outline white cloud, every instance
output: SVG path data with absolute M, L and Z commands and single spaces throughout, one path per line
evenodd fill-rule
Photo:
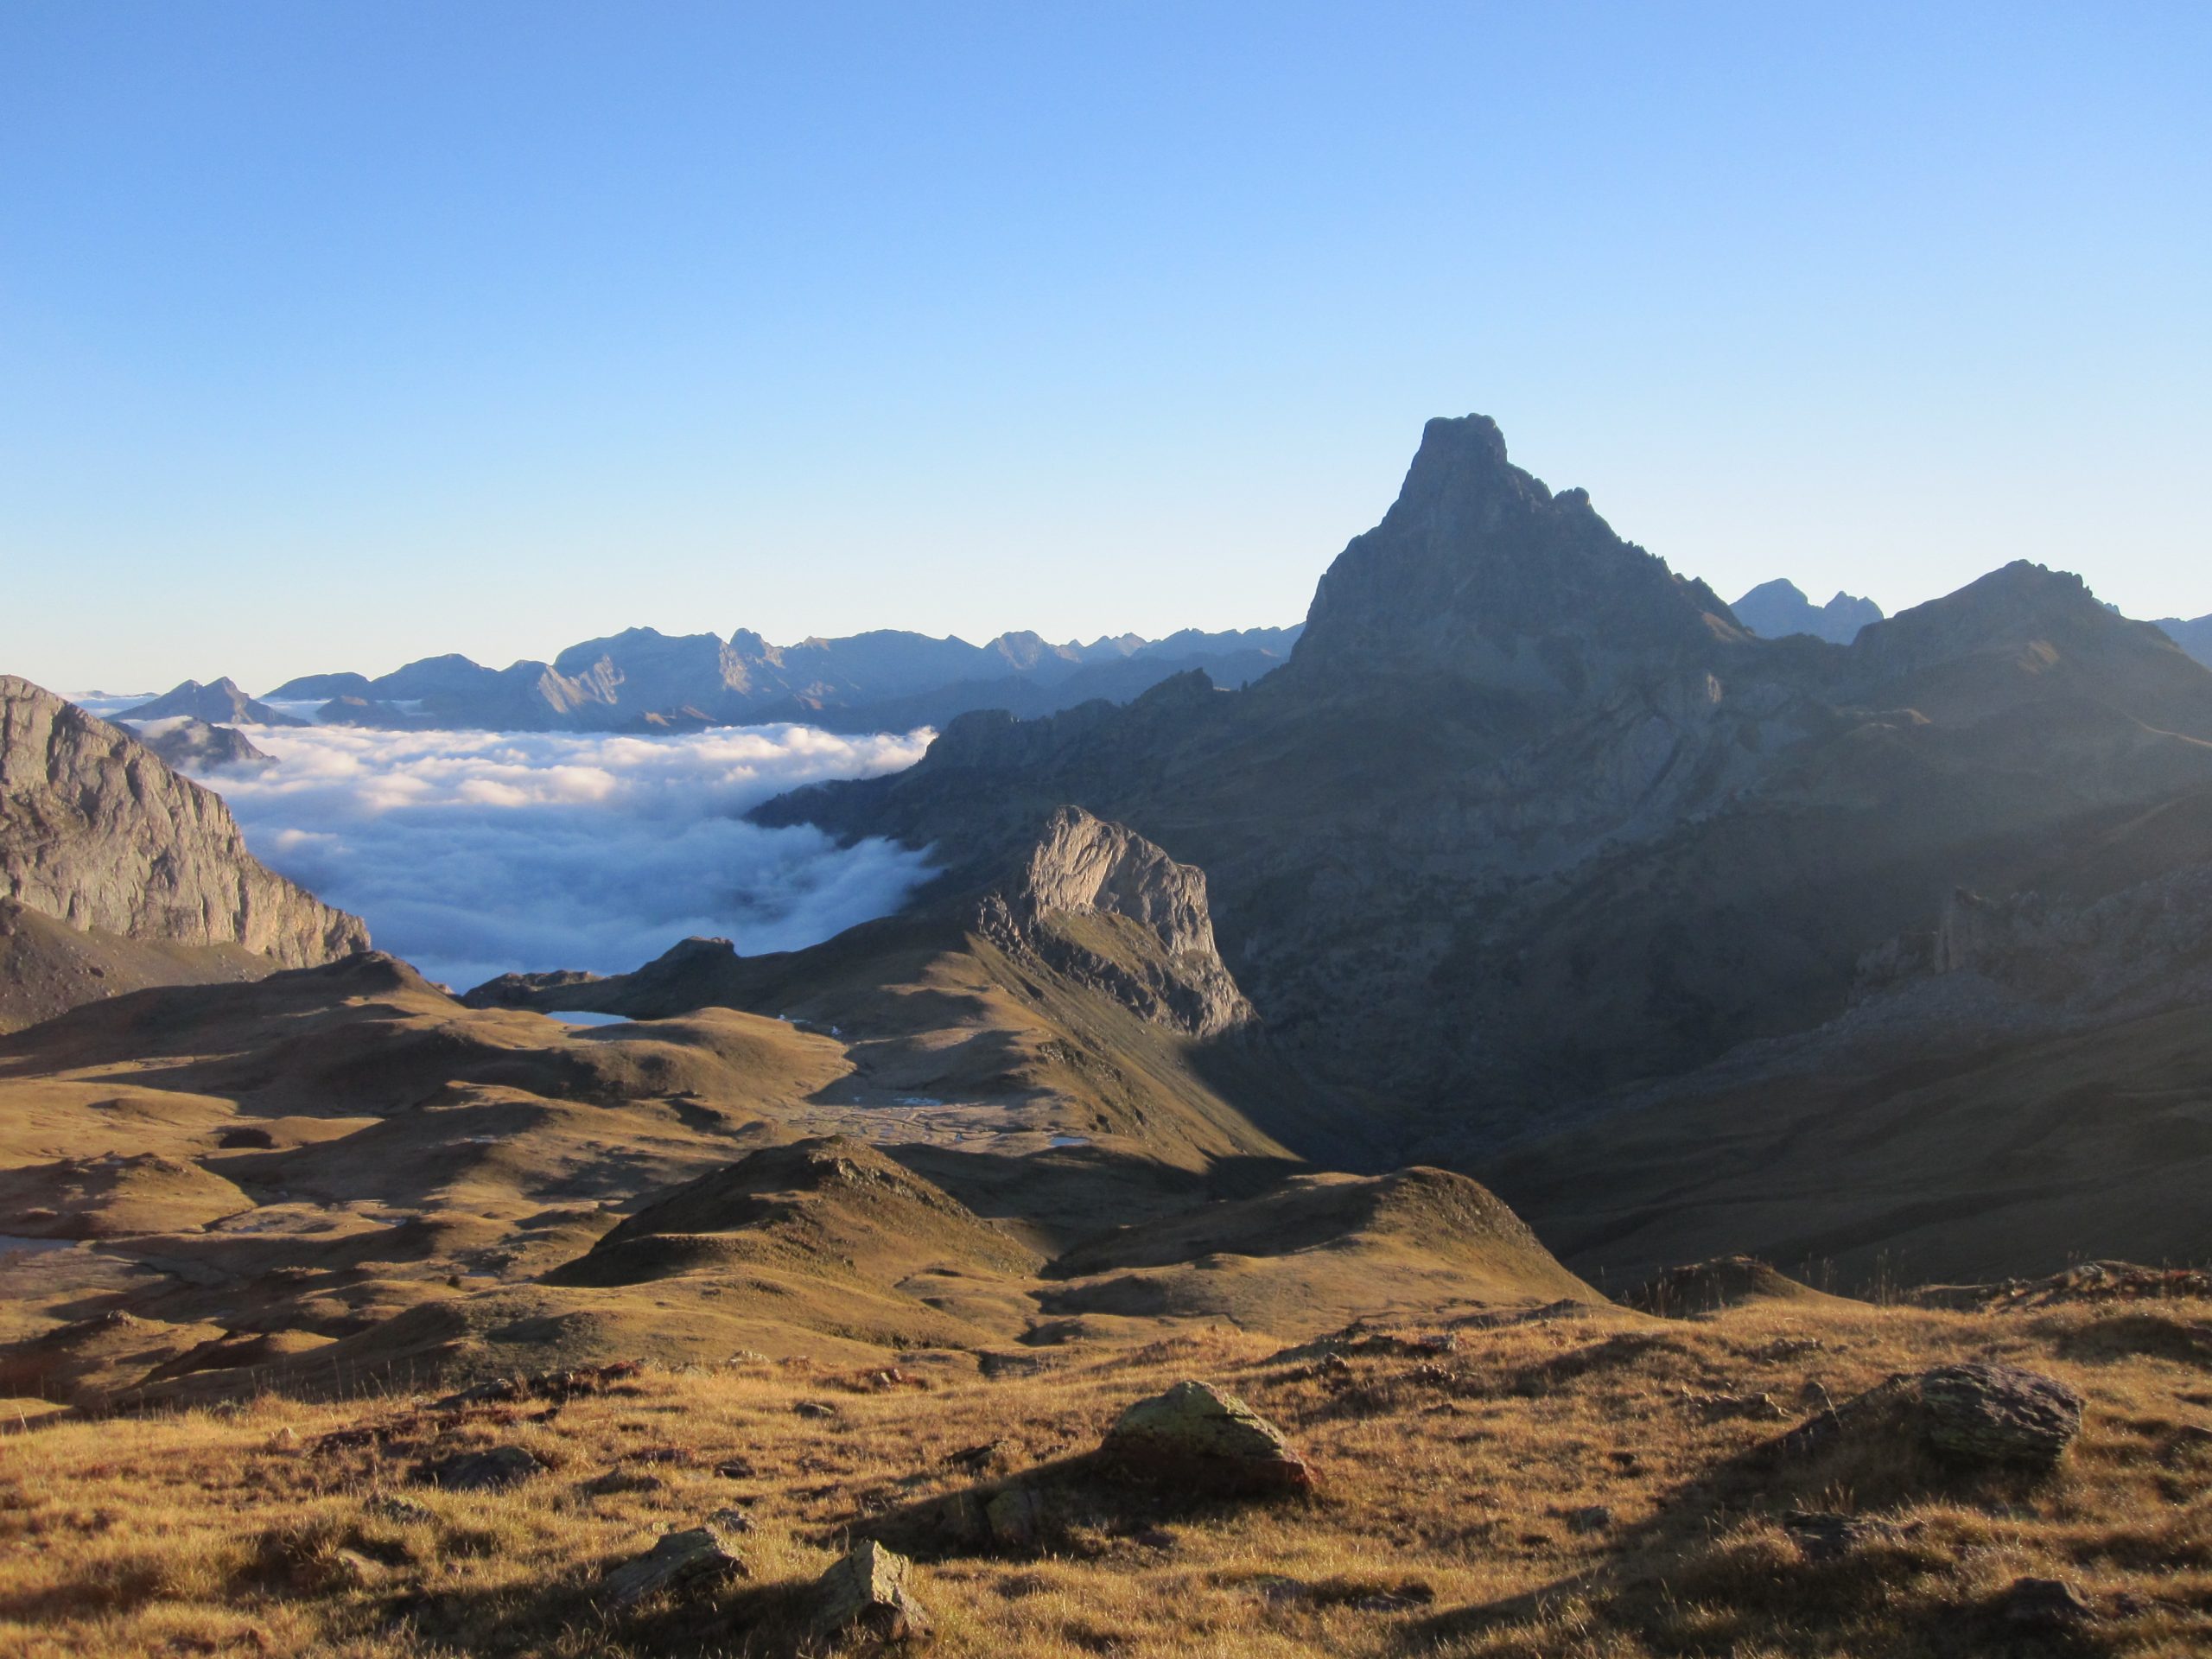
M 378 944 L 461 989 L 511 969 L 627 970 L 691 933 L 729 936 L 746 954 L 797 948 L 893 909 L 929 870 L 920 855 L 879 841 L 842 849 L 811 829 L 766 830 L 740 822 L 737 814 L 779 791 L 811 780 L 897 771 L 918 759 L 931 734 L 845 737 L 801 726 L 726 728 L 671 737 L 251 728 L 251 739 L 280 763 L 252 772 L 218 772 L 203 779 L 229 802 L 257 856 L 329 901 L 365 918 Z

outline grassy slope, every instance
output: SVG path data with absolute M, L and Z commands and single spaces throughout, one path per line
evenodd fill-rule
M 2020 1575 L 2069 1580 L 2102 1615 L 2073 1651 L 2178 1658 L 2212 1644 L 2212 1500 L 2205 1493 L 2209 1379 L 2184 1338 L 2212 1306 L 2063 1307 L 1996 1316 L 1769 1302 L 1683 1324 L 1612 1311 L 1462 1332 L 1459 1350 L 1440 1357 L 1362 1355 L 1340 1372 L 1224 1331 L 1140 1346 L 1077 1348 L 1041 1375 L 988 1381 L 920 1368 L 912 1386 L 878 1390 L 832 1363 L 649 1371 L 616 1394 L 433 1414 L 410 1396 L 28 1427 L 8 1442 L 0 1469 L 0 1647 L 30 1659 L 223 1651 L 404 1659 L 457 1653 L 604 1659 L 793 1653 L 800 1589 L 870 1515 L 973 1484 L 945 1459 L 957 1449 L 1004 1436 L 1011 1470 L 1089 1449 L 1122 1405 L 1185 1375 L 1217 1380 L 1282 1424 L 1321 1472 L 1312 1503 L 1182 1508 L 1135 1497 L 1082 1513 L 1052 1554 L 934 1551 L 917 1581 L 950 1656 L 1517 1656 L 1795 1655 L 1972 1656 L 2014 1647 L 1995 1600 Z M 2071 1380 L 2090 1401 L 2083 1437 L 2049 1481 L 1967 1484 L 1888 1444 L 1765 1474 L 1747 1455 L 1784 1427 L 1715 1404 L 1766 1394 L 1793 1420 L 1808 1378 L 1840 1400 L 1902 1369 L 1986 1356 L 2027 1363 Z M 614 1615 L 593 1605 L 600 1571 L 732 1502 L 748 1508 L 750 1580 Z M 445 1494 L 404 1484 L 415 1456 L 505 1442 L 531 1447 L 552 1471 L 503 1496 Z M 1809 1561 L 1777 1522 L 1789 1505 L 1857 1510 L 1900 1528 L 1830 1562 Z M 582 1484 L 618 1465 L 658 1477 L 656 1489 L 593 1497 Z M 428 1522 L 381 1519 L 367 1505 L 381 1491 L 423 1502 Z M 1611 1526 L 1579 1533 L 1566 1517 L 1583 1504 L 1606 1505 Z M 391 1433 L 384 1448 L 319 1437 L 375 1424 Z M 835 1417 L 794 1415 L 799 1399 L 831 1401 Z M 372 1558 L 358 1579 L 343 1573 L 340 1547 Z

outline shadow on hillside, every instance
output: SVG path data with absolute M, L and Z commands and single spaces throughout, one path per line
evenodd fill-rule
M 1909 1504 L 1933 1502 L 2001 1511 L 2030 1500 L 2049 1477 L 2030 1471 L 1967 1469 L 1944 1461 L 1923 1446 L 1903 1391 L 1888 1383 L 1821 1413 L 1665 1492 L 1652 1519 L 1609 1533 L 1607 1558 L 1588 1569 L 1497 1601 L 1435 1611 L 1408 1624 L 1396 1650 L 1411 1655 L 1548 1620 L 1578 1605 L 1663 1650 L 1762 1651 L 1779 1630 L 1846 1629 L 1878 1617 L 1882 1652 L 2096 1654 L 2105 1648 L 2089 1628 L 2023 1630 L 1996 1608 L 1897 1596 L 1898 1587 L 1921 1578 L 1957 1572 L 1967 1548 L 1924 1522 L 1892 1522 L 1886 1517 Z

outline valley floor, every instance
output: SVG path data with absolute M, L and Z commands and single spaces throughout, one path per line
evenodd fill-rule
M 135 1655 L 690 1656 L 803 1653 L 805 1589 L 856 1535 L 879 1534 L 918 1559 L 913 1591 L 936 1624 L 935 1651 L 957 1656 L 1474 1656 L 2202 1654 L 2212 1643 L 2212 1304 L 2172 1300 L 1957 1313 L 1804 1300 L 1757 1303 L 1685 1321 L 1587 1305 L 1490 1314 L 1299 1346 L 1217 1326 L 1122 1346 L 1080 1342 L 986 1376 L 970 1355 L 918 1351 L 892 1369 L 852 1371 L 801 1358 L 637 1370 L 588 1392 L 454 1404 L 402 1394 L 315 1403 L 283 1400 L 109 1420 L 22 1412 L 0 1442 L 0 1650 L 33 1659 Z M 1281 1426 L 1319 1474 L 1313 1497 L 1251 1504 L 1081 1484 L 1026 1548 L 995 1547 L 944 1522 L 945 1498 L 1089 1452 L 1123 1406 L 1185 1376 L 1216 1382 Z M 2050 1475 L 1965 1477 L 1903 1440 L 1859 1430 L 1802 1454 L 1777 1451 L 1777 1439 L 1897 1374 L 1966 1358 L 2023 1364 L 2069 1382 L 2088 1401 L 2082 1433 Z M 601 1579 L 664 1534 L 716 1516 L 748 1577 L 613 1611 Z M 449 1492 L 410 1478 L 424 1460 L 493 1446 L 526 1448 L 546 1469 L 502 1493 Z M 2020 1579 L 2064 1580 L 2082 1605 L 2057 1616 L 2011 1593 Z M 1856 1517 L 1831 1550 L 1791 1510 Z

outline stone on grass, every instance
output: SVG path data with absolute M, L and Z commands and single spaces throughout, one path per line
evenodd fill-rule
M 744 1560 L 727 1548 L 713 1529 L 699 1528 L 668 1534 L 658 1540 L 651 1550 L 611 1569 L 601 1581 L 601 1596 L 615 1607 L 627 1607 L 658 1593 L 702 1586 L 748 1574 Z
M 1897 1529 L 1889 1522 L 1837 1512 L 1791 1510 L 1781 1516 L 1781 1525 L 1808 1561 L 1820 1562 L 1838 1559 L 1866 1542 L 1893 1535 Z
M 610 1471 L 582 1484 L 579 1490 L 587 1496 L 599 1497 L 655 1491 L 662 1489 L 665 1484 L 660 1478 L 638 1471 L 616 1469 Z
M 1236 1398 L 1204 1382 L 1185 1380 L 1162 1394 L 1130 1405 L 1105 1436 L 1100 1452 L 1108 1465 L 1124 1474 L 1208 1495 L 1258 1495 L 1311 1491 L 1314 1483 L 1311 1467 L 1293 1451 L 1281 1431 Z
M 864 1540 L 829 1569 L 813 1587 L 814 1612 L 810 1624 L 815 1638 L 825 1641 L 857 1634 L 888 1643 L 918 1638 L 929 1633 L 929 1619 L 908 1590 L 911 1566 L 907 1560 L 872 1540 Z
M 1931 1447 L 1944 1455 L 1965 1462 L 2046 1467 L 2055 1463 L 2080 1429 L 2083 1402 L 2075 1390 L 2054 1378 L 2009 1366 L 1983 1363 L 1963 1363 L 1936 1368 L 1918 1379 L 1925 1436 Z
M 1998 1610 L 2006 1623 L 2023 1629 L 2056 1632 L 2067 1630 L 2096 1618 L 2094 1611 L 2071 1585 L 2061 1580 L 2025 1577 L 2015 1580 L 1999 1599 Z
M 983 1507 L 984 1524 L 993 1542 L 1007 1548 L 1032 1548 L 1046 1535 L 1052 1522 L 1051 1509 L 1044 1497 L 1034 1487 L 1017 1484 L 1004 1488 L 990 1498 Z
M 545 1465 L 529 1452 L 520 1446 L 505 1446 L 478 1452 L 461 1453 L 423 1465 L 416 1471 L 418 1479 L 445 1490 L 495 1491 L 506 1490 L 544 1471 Z

